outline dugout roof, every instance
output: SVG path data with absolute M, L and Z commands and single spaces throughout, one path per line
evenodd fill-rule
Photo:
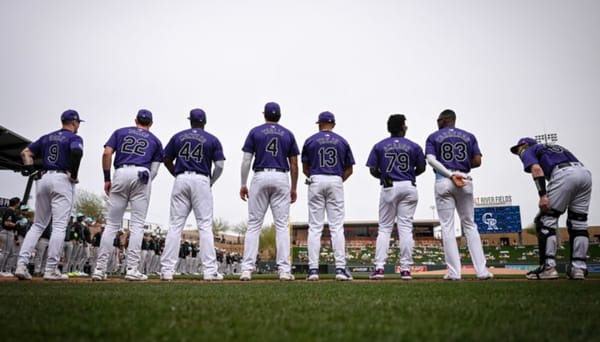
M 20 154 L 21 151 L 31 143 L 31 141 L 12 131 L 0 125 L 0 170 L 11 170 L 19 173 L 23 168 L 22 160 Z M 36 160 L 36 169 L 39 165 L 39 160 Z

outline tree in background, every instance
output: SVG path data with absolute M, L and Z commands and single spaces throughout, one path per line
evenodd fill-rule
M 103 197 L 82 189 L 78 189 L 77 192 L 74 207 L 76 213 L 80 212 L 87 216 L 85 217 L 90 217 L 97 221 L 105 221 L 104 212 L 104 202 Z
M 245 234 L 247 230 L 247 222 L 241 221 L 243 222 L 241 222 L 237 224 L 232 227 L 232 231 L 238 235 L 237 238 L 237 243 L 239 244 L 243 243 L 242 236 L 245 236 Z
M 225 221 L 220 218 L 217 218 L 213 220 L 213 233 L 214 237 L 220 239 L 222 234 L 229 230 L 229 224 Z
M 270 226 L 263 226 L 261 232 L 259 239 L 259 250 L 262 251 L 261 256 L 264 260 L 273 260 L 276 254 L 276 237 L 275 239 L 276 234 L 275 225 L 271 224 Z

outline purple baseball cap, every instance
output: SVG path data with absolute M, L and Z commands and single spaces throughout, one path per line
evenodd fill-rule
M 147 118 L 151 120 L 152 122 L 153 118 L 152 113 L 148 110 L 144 109 L 140 109 L 137 114 L 136 118 L 138 119 Z
M 334 114 L 328 111 L 326 111 L 319 114 L 318 119 L 316 123 L 335 123 L 335 118 Z
M 79 116 L 78 112 L 74 110 L 70 109 L 64 111 L 61 116 L 61 121 L 66 121 L 75 120 L 79 122 L 85 122 Z
M 517 144 L 511 147 L 510 150 L 513 154 L 517 154 L 517 151 L 520 146 L 524 144 L 530 145 L 534 145 L 538 143 L 537 142 L 535 139 L 529 137 L 525 137 L 518 140 Z
M 204 111 L 202 109 L 196 108 L 197 109 L 193 109 L 190 111 L 190 115 L 188 118 L 189 120 L 202 122 L 205 123 L 206 123 L 206 115 Z
M 280 115 L 281 114 L 280 110 L 280 106 L 277 103 L 273 102 L 269 102 L 265 104 L 264 110 L 264 114 L 268 114 L 266 113 L 272 114 L 276 114 Z

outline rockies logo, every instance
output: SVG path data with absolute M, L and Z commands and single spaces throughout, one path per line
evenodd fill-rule
M 492 213 L 491 212 L 487 212 L 482 215 L 482 221 L 488 226 L 487 229 L 488 230 L 499 230 L 499 228 L 497 226 L 497 220 L 494 218 Z

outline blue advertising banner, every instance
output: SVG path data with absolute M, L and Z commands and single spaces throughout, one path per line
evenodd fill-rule
M 496 206 L 492 207 L 475 207 L 475 222 L 478 228 L 479 234 L 496 233 L 517 233 L 522 231 L 520 212 L 520 206 Z

